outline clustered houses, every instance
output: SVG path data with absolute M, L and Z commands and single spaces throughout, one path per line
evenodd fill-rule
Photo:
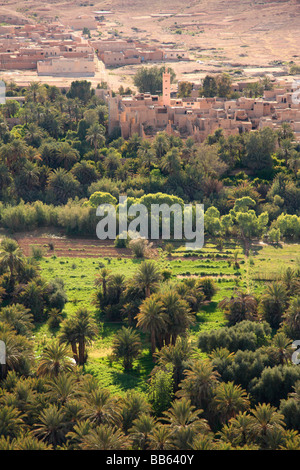
M 259 99 L 242 97 L 232 100 L 227 100 L 219 98 L 197 98 L 171 99 L 170 75 L 166 72 L 163 76 L 163 91 L 162 96 L 144 93 L 133 96 L 108 96 L 110 132 L 115 128 L 120 128 L 122 136 L 126 139 L 137 133 L 141 136 L 152 135 L 160 131 L 165 131 L 170 134 L 185 136 L 192 136 L 197 142 L 203 142 L 209 134 L 214 133 L 217 129 L 222 128 L 225 136 L 235 135 L 241 132 L 260 129 L 266 126 L 276 129 L 284 122 L 290 123 L 298 141 L 300 141 L 300 108 L 299 97 L 296 92 L 297 84 L 288 83 L 280 84 L 272 91 L 265 91 L 264 97 Z
M 59 23 L 53 23 L 48 25 L 42 24 L 33 25 L 29 24 L 14 26 L 0 27 L 0 70 L 37 70 L 39 75 L 52 75 L 93 76 L 95 72 L 94 51 L 91 46 L 71 29 L 66 28 Z
M 97 21 L 86 15 L 69 20 L 68 26 L 59 23 L 43 24 L 32 24 L 0 26 L 0 70 L 37 70 L 38 75 L 67 76 L 94 76 L 96 68 L 95 59 L 95 51 L 106 66 L 120 66 L 144 63 L 188 59 L 188 54 L 185 50 L 163 49 L 145 44 L 132 40 L 124 40 L 112 39 L 100 40 L 96 39 L 86 40 L 82 38 L 81 34 L 74 31 L 85 28 L 94 29 Z
M 97 52 L 99 59 L 101 59 L 106 66 L 112 66 L 114 67 L 119 66 L 139 64 L 146 62 L 157 62 L 166 60 L 168 61 L 185 59 L 183 60 L 188 60 L 188 54 L 185 50 L 167 49 L 158 48 L 154 46 L 150 46 L 134 40 L 124 40 L 109 39 L 105 40 L 94 40 L 89 42 Z

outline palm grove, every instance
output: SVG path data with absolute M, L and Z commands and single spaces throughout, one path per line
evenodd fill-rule
M 80 308 L 71 316 L 64 316 L 64 307 L 68 300 L 62 279 L 45 280 L 39 266 L 38 249 L 26 258 L 13 238 L 3 237 L 0 252 L 0 339 L 6 343 L 7 361 L 1 370 L 0 406 L 0 449 L 196 449 L 300 449 L 300 371 L 291 361 L 292 341 L 300 336 L 300 313 L 299 268 L 289 268 L 276 280 L 267 284 L 260 295 L 239 289 L 219 302 L 228 326 L 200 332 L 196 342 L 190 342 L 189 334 L 201 305 L 210 305 L 219 289 L 211 277 L 177 279 L 167 270 L 162 270 L 151 254 L 152 246 L 144 240 L 126 242 L 117 238 L 116 247 L 128 244 L 139 261 L 130 279 L 103 266 L 95 280 L 93 300 L 97 314 Z M 57 227 L 69 234 L 83 235 L 93 233 L 96 225 L 95 209 L 99 203 L 108 201 L 118 207 L 118 195 L 127 194 L 129 203 L 176 203 L 200 202 L 205 204 L 205 234 L 222 246 L 222 240 L 241 240 L 247 258 L 254 238 L 277 244 L 283 241 L 298 241 L 300 235 L 299 192 L 299 165 L 300 149 L 287 123 L 277 132 L 267 129 L 225 138 L 220 129 L 202 144 L 161 133 L 147 141 L 135 135 L 125 142 L 115 129 L 114 135 L 107 136 L 107 107 L 93 92 L 89 83 L 76 81 L 66 94 L 54 86 L 32 84 L 24 91 L 10 83 L 7 88 L 12 97 L 25 93 L 26 101 L 22 108 L 14 99 L 1 107 L 0 139 L 0 223 L 2 228 L 12 233 L 39 227 Z M 114 338 L 112 346 L 112 361 L 118 361 L 129 374 L 141 352 L 142 342 L 147 340 L 153 363 L 146 394 L 129 389 L 124 396 L 114 395 L 85 370 L 90 345 L 100 333 L 100 321 L 121 323 L 122 327 Z M 53 338 L 36 350 L 35 330 L 46 322 Z M 166 250 L 171 253 L 170 243 Z

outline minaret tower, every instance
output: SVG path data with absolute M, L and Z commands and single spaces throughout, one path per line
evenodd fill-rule
M 166 106 L 170 106 L 171 81 L 170 74 L 169 72 L 164 72 L 163 75 L 163 84 L 162 88 L 163 94 L 163 105 Z

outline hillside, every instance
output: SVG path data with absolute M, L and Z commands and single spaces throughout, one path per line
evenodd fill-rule
M 22 17 L 28 21 L 40 21 L 59 20 L 67 24 L 69 19 L 81 15 L 88 15 L 97 10 L 111 10 L 114 14 L 107 17 L 109 27 L 116 29 L 122 37 L 134 36 L 152 42 L 172 43 L 191 50 L 198 56 L 209 57 L 225 63 L 232 62 L 247 65 L 266 65 L 275 60 L 298 60 L 298 46 L 300 38 L 299 26 L 300 6 L 299 0 L 282 1 L 234 0 L 209 0 L 183 2 L 174 0 L 168 9 L 162 0 L 147 1 L 143 0 L 116 0 L 95 2 L 78 0 L 69 2 L 57 1 L 29 1 L 23 3 L 12 1 L 0 3 L 0 21 L 8 22 L 15 16 Z

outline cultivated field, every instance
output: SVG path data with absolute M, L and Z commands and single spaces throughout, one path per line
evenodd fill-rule
M 200 330 L 220 328 L 226 324 L 223 313 L 218 307 L 218 302 L 226 296 L 231 296 L 237 289 L 259 294 L 267 281 L 273 279 L 289 266 L 294 268 L 300 258 L 300 245 L 289 244 L 278 247 L 261 244 L 253 244 L 250 257 L 245 258 L 242 247 L 234 243 L 226 243 L 221 251 L 214 243 L 206 243 L 204 248 L 195 253 L 186 251 L 184 247 L 178 247 L 170 257 L 161 249 L 156 260 L 161 269 L 171 271 L 172 275 L 170 282 L 191 276 L 214 277 L 218 287 L 218 292 L 209 305 L 203 305 L 196 317 L 196 323 L 190 331 L 190 341 L 195 340 Z M 91 313 L 97 313 L 93 301 L 95 289 L 94 281 L 101 268 L 105 267 L 115 274 L 123 274 L 128 279 L 132 277 L 140 261 L 132 257 L 128 249 L 115 249 L 111 243 L 107 256 L 103 254 L 102 250 L 108 249 L 108 243 L 101 242 L 101 248 L 93 241 L 82 240 L 81 251 L 73 249 L 80 246 L 80 241 L 69 238 L 53 242 L 57 246 L 55 253 L 47 253 L 39 263 L 43 277 L 49 280 L 58 277 L 64 280 L 68 301 L 65 307 L 65 315 L 69 316 L 81 307 L 87 308 Z M 96 376 L 104 386 L 108 387 L 115 393 L 123 394 L 127 389 L 134 388 L 142 392 L 146 390 L 146 381 L 153 365 L 148 342 L 143 334 L 143 352 L 141 358 L 135 362 L 133 372 L 125 373 L 120 365 L 110 360 L 112 338 L 121 327 L 121 323 L 101 323 L 100 334 L 89 349 L 89 356 L 85 369 Z M 41 348 L 45 342 L 53 333 L 49 331 L 46 323 L 36 329 L 37 348 Z M 18 240 L 24 251 L 29 253 L 29 245 L 36 244 L 43 246 L 44 239 L 33 240 L 30 236 L 21 236 Z M 239 268 L 234 266 L 234 257 L 237 249 Z M 75 251 L 69 252 L 69 247 Z M 64 245 L 64 249 L 57 250 Z

